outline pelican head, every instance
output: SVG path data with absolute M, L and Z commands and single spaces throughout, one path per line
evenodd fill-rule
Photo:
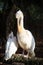
M 16 12 L 16 18 L 18 19 L 23 18 L 23 14 L 21 10 L 20 10 Z

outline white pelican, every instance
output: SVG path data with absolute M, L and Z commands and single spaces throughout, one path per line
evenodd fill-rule
M 17 10 L 15 17 L 16 15 L 17 23 L 17 29 L 18 27 L 17 32 L 17 36 L 18 42 L 20 46 L 22 49 L 27 51 L 28 52 L 27 57 L 30 57 L 31 58 L 35 56 L 34 50 L 35 48 L 35 41 L 33 36 L 31 32 L 30 31 L 25 29 L 23 25 L 23 20 L 24 16 L 21 10 L 19 10 L 18 12 Z
M 15 54 L 18 48 L 18 46 L 16 38 L 13 34 L 13 32 L 11 32 L 8 37 L 8 39 L 6 45 L 5 54 L 5 58 L 4 58 L 6 61 L 11 58 L 12 54 Z

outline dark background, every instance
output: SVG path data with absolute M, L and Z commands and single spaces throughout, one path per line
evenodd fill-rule
M 6 39 L 8 35 L 11 31 L 11 29 L 14 33 L 14 35 L 16 35 L 17 27 L 16 28 L 16 23 L 13 21 L 16 21 L 14 14 L 15 14 L 15 5 L 18 9 L 19 8 L 23 11 L 24 15 L 24 27 L 29 30 L 31 31 L 34 36 L 36 43 L 36 49 L 35 47 L 36 56 L 41 57 L 43 57 L 43 0 L 0 0 L 0 49 L 2 45 L 3 49 L 3 52 L 1 48 L 0 51 L 1 49 L 0 53 L 4 53 L 5 49 Z

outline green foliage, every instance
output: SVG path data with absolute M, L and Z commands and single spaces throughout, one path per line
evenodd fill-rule
M 33 20 L 40 20 L 40 7 L 39 7 L 36 5 L 31 4 L 28 8 L 30 15 Z
M 13 59 L 9 59 L 8 62 L 10 63 L 11 61 L 13 65 L 14 62 L 18 63 L 18 64 L 18 65 L 19 65 L 19 63 L 22 63 L 25 65 L 43 65 L 43 58 L 35 58 L 37 57 L 30 59 L 25 58 L 22 56 L 17 56 L 19 55 L 15 56 L 14 57 Z M 16 64 L 16 65 L 17 65 L 17 64 Z
M 3 7 L 4 3 L 2 2 L 0 2 L 0 12 L 2 12 Z

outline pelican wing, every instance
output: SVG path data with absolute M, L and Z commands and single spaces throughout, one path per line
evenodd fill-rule
M 20 46 L 27 48 L 27 49 L 31 47 L 32 38 L 30 37 L 32 37 L 29 31 L 29 34 L 26 29 L 25 31 L 20 34 L 19 33 L 18 39 Z

